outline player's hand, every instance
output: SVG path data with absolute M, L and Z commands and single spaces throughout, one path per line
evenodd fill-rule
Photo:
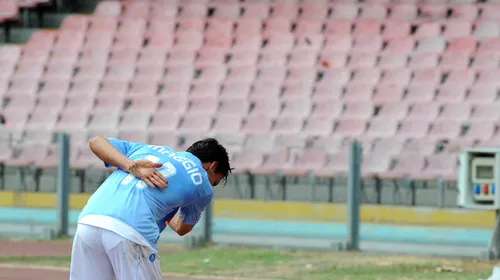
M 148 185 L 153 188 L 166 188 L 168 183 L 167 179 L 162 175 L 154 168 L 159 168 L 164 165 L 160 163 L 155 163 L 148 160 L 136 160 L 130 168 L 129 168 L 128 172 L 143 181 Z

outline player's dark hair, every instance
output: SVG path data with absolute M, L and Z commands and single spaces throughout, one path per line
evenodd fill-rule
M 224 178 L 223 179 L 226 184 L 227 177 L 228 177 L 232 170 L 230 166 L 229 160 L 229 156 L 226 150 L 216 139 L 212 138 L 208 138 L 195 142 L 186 150 L 198 158 L 202 163 L 209 162 L 218 162 L 216 172 L 224 174 Z

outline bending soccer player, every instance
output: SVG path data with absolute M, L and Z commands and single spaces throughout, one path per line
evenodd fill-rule
M 196 142 L 184 152 L 176 152 L 169 147 L 127 142 L 112 138 L 96 137 L 89 142 L 92 151 L 109 167 L 113 166 L 118 167 L 90 198 L 80 215 L 73 243 L 70 276 L 70 280 L 135 280 L 144 279 L 151 280 L 161 279 L 157 242 L 161 233 L 167 225 L 178 234 L 182 236 L 190 232 L 213 197 L 213 187 L 225 180 L 231 171 L 228 155 L 225 148 L 214 139 L 207 139 Z

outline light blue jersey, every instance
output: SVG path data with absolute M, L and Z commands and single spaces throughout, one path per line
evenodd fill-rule
M 186 152 L 176 152 L 169 147 L 127 142 L 112 138 L 108 138 L 109 142 L 120 152 L 133 160 L 145 159 L 155 162 L 163 163 L 163 167 L 156 169 L 168 179 L 168 185 L 166 189 L 152 188 L 142 181 L 130 174 L 120 169 L 115 170 L 90 198 L 80 215 L 79 220 L 87 216 L 99 215 L 111 217 L 128 225 L 143 236 L 153 248 L 157 249 L 157 241 L 160 234 L 165 228 L 165 221 L 174 216 L 178 209 L 185 224 L 193 225 L 198 222 L 206 206 L 211 202 L 213 195 L 213 189 L 199 159 L 190 153 Z M 105 167 L 110 167 L 107 163 Z

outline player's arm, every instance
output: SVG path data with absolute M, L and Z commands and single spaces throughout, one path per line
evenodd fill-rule
M 110 140 L 101 136 L 97 136 L 90 139 L 89 144 L 90 148 L 95 155 L 109 166 L 114 166 L 127 172 L 142 180 L 151 187 L 156 187 L 165 188 L 167 185 L 167 179 L 159 173 L 155 168 L 161 167 L 162 163 L 155 163 L 145 160 L 140 160 L 134 161 L 126 156 L 131 147 L 129 142 L 111 138 Z
M 168 223 L 172 230 L 174 230 L 178 235 L 182 236 L 190 232 L 199 221 L 204 210 L 210 203 L 212 199 L 212 193 L 210 195 L 199 199 L 187 206 L 183 207 L 182 206 L 176 214 Z
M 112 145 L 108 139 L 102 136 L 97 136 L 90 139 L 89 144 L 90 148 L 95 155 L 104 162 L 108 165 L 117 167 L 125 171 L 129 171 L 134 165 L 134 161 L 130 159 L 125 155 L 129 148 L 122 144 L 123 147 L 120 147 L 122 151 L 120 151 Z

